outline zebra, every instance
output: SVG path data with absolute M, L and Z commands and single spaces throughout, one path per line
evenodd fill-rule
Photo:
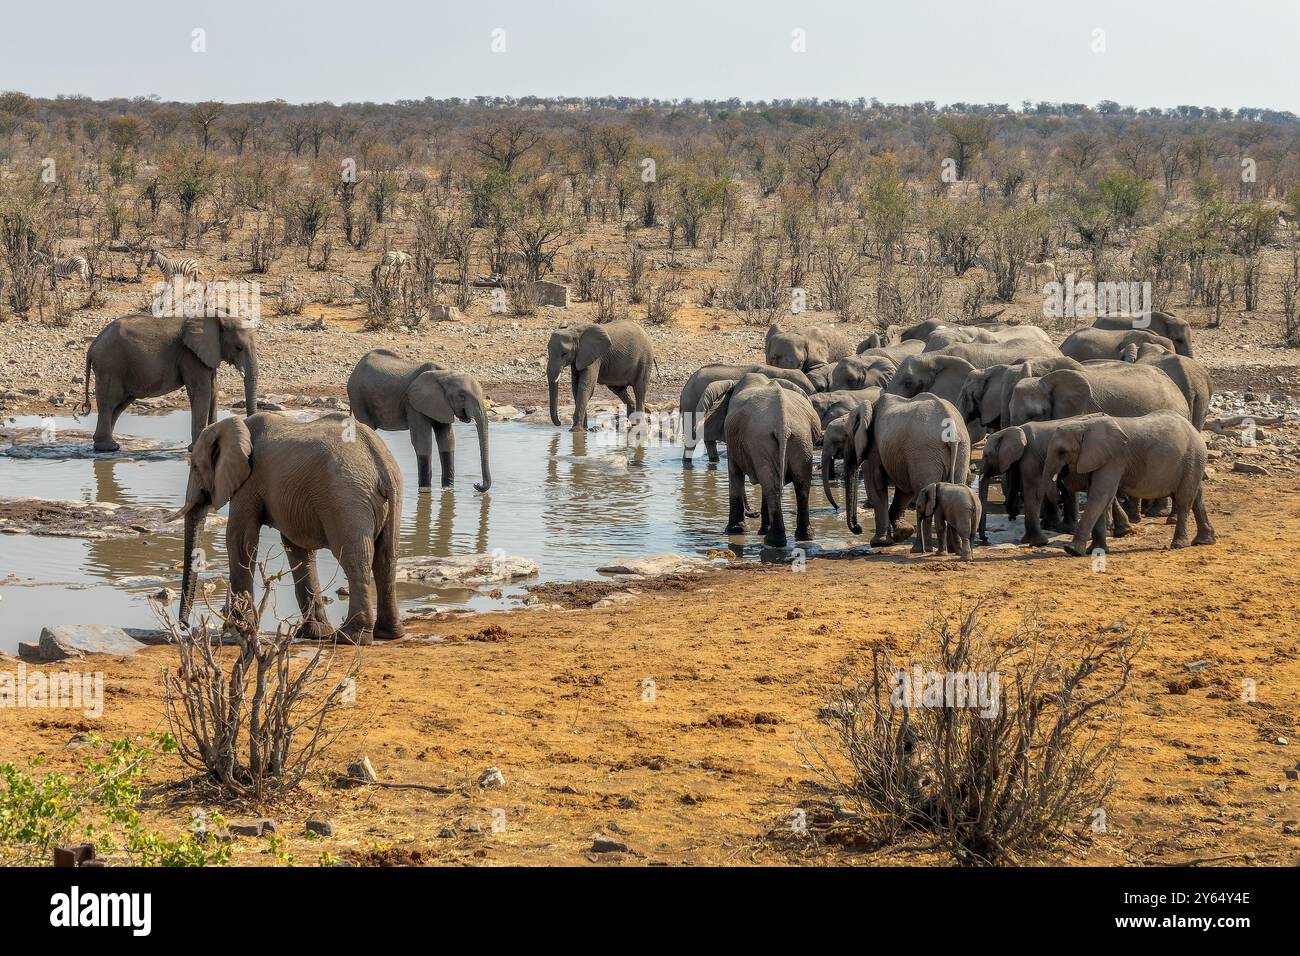
M 32 263 L 46 266 L 49 270 L 52 289 L 56 287 L 57 277 L 68 277 L 75 274 L 80 278 L 83 285 L 89 285 L 89 278 L 90 272 L 88 263 L 85 257 L 78 255 L 62 258 L 54 258 L 40 251 L 35 251 L 32 256 Z
M 199 282 L 199 267 L 196 259 L 190 258 L 171 258 L 154 248 L 148 261 L 147 266 L 157 265 L 161 271 L 165 280 L 170 284 L 174 276 L 178 275 L 193 282 Z

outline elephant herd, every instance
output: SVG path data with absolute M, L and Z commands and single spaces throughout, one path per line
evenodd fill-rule
M 817 458 L 825 497 L 838 510 L 831 488 L 837 461 L 844 460 L 846 525 L 857 534 L 859 484 L 874 515 L 874 547 L 914 540 L 912 551 L 949 550 L 971 558 L 973 538 L 982 537 L 989 482 L 1001 478 L 1010 517 L 1024 513 L 1024 543 L 1045 544 L 1044 529 L 1072 532 L 1071 555 L 1106 547 L 1107 531 L 1123 536 L 1142 515 L 1173 514 L 1175 547 L 1215 541 L 1200 494 L 1207 451 L 1200 435 L 1211 393 L 1209 374 L 1193 357 L 1186 322 L 1157 312 L 1144 330 L 1099 323 L 1071 334 L 1059 348 L 1036 326 L 948 326 L 933 321 L 869 337 L 855 348 L 834 328 L 768 329 L 763 363 L 703 366 L 688 378 L 679 400 L 687 466 L 701 440 L 711 462 L 728 446 L 729 507 L 726 534 L 744 533 L 746 518 L 758 517 L 765 544 L 786 547 L 783 486 L 794 484 L 796 541 L 809 539 L 810 495 Z M 367 644 L 403 634 L 394 588 L 403 476 L 376 430 L 407 430 L 415 450 L 420 491 L 430 488 L 436 443 L 443 488 L 454 482 L 454 421 L 475 423 L 483 493 L 491 489 L 487 399 L 474 376 L 376 349 L 359 359 L 346 384 L 352 414 L 328 414 L 308 422 L 257 410 L 256 322 L 226 317 L 133 315 L 108 323 L 87 350 L 83 414 L 89 412 L 92 376 L 98 412 L 93 447 L 115 452 L 114 426 L 131 401 L 185 389 L 191 405 L 192 444 L 185 503 L 170 519 L 186 521 L 180 620 L 186 626 L 197 594 L 196 542 L 208 512 L 230 505 L 226 536 L 230 575 L 227 619 L 253 623 L 252 585 L 261 528 L 277 529 L 290 562 L 301 619 L 298 635 Z M 594 387 L 604 385 L 622 401 L 632 422 L 642 415 L 655 360 L 650 339 L 634 321 L 558 329 L 549 337 L 546 373 L 551 422 L 559 427 L 559 376 L 568 369 L 574 406 L 572 430 L 585 430 Z M 336 631 L 327 619 L 314 556 L 321 547 L 332 551 L 348 579 L 349 602 L 345 623 Z M 243 372 L 246 416 L 216 421 L 216 373 L 223 361 Z M 985 441 L 978 495 L 969 485 L 972 446 Z M 751 482 L 761 490 L 757 510 L 751 510 L 746 491 Z M 903 523 L 908 508 L 916 508 L 919 530 Z M 1186 524 L 1194 512 L 1197 528 L 1194 540 Z M 1081 518 L 1075 497 L 1088 493 Z
M 1058 348 L 1040 327 L 1007 325 L 949 326 L 934 320 L 868 337 L 854 349 L 833 327 L 768 328 L 763 364 L 703 366 L 688 379 L 679 399 L 687 466 L 700 440 L 710 461 L 719 461 L 718 443 L 727 444 L 732 507 L 727 531 L 744 530 L 739 511 L 746 480 L 763 489 L 760 530 L 767 545 L 785 547 L 784 523 L 780 519 L 782 485 L 793 483 L 797 508 L 796 538 L 805 538 L 814 446 L 820 446 L 820 481 L 829 504 L 838 509 L 831 486 L 837 462 L 844 460 L 846 526 L 857 535 L 859 484 L 875 517 L 872 546 L 888 546 L 913 538 L 913 553 L 950 550 L 970 559 L 974 537 L 987 542 L 985 523 L 989 483 L 1001 479 L 1009 517 L 1024 515 L 1023 544 L 1045 545 L 1044 528 L 1072 534 L 1066 553 L 1081 555 L 1106 549 L 1108 535 L 1125 536 L 1142 516 L 1168 516 L 1175 525 L 1173 548 L 1215 542 L 1200 490 L 1207 454 L 1201 433 L 1212 394 L 1210 375 L 1193 357 L 1190 328 L 1183 319 L 1156 311 L 1143 322 L 1105 318 L 1068 336 Z M 978 493 L 969 487 L 971 448 L 984 441 Z M 902 522 L 908 508 L 916 508 L 920 532 Z M 1079 491 L 1088 497 L 1081 517 L 1076 503 Z

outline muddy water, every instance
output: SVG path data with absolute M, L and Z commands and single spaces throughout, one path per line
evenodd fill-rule
M 661 444 L 632 449 L 614 432 L 578 434 L 539 423 L 493 423 L 489 433 L 495 486 L 484 496 L 472 490 L 479 471 L 473 426 L 457 425 L 457 474 L 454 489 L 418 495 L 414 454 L 406 433 L 382 433 L 402 469 L 405 482 L 401 555 L 458 555 L 498 549 L 534 560 L 541 570 L 535 581 L 565 581 L 601 577 L 596 568 L 614 559 L 667 551 L 697 555 L 728 546 L 743 557 L 756 557 L 761 543 L 756 535 L 722 536 L 727 510 L 727 466 L 706 464 L 699 449 L 693 469 L 682 469 L 680 446 Z M 164 586 L 178 591 L 182 550 L 179 523 L 163 532 L 124 539 L 99 540 L 0 534 L 0 650 L 12 651 L 18 642 L 34 640 L 44 624 L 97 623 L 147 627 L 157 626 L 147 598 Z M 101 501 L 175 508 L 182 502 L 188 466 L 185 459 L 142 461 L 116 456 L 62 460 L 0 458 L 0 495 Z M 523 587 L 473 589 L 400 583 L 403 608 L 505 606 Z M 183 447 L 188 441 L 188 412 L 125 416 L 117 432 Z M 814 487 L 814 539 L 824 547 L 861 544 Z M 346 582 L 328 551 L 317 554 L 322 584 L 328 595 Z M 202 545 L 223 578 L 226 566 L 223 531 L 209 528 Z M 277 532 L 264 528 L 259 554 L 274 554 L 273 567 L 286 567 Z M 297 610 L 287 578 L 276 592 L 275 608 L 286 616 Z M 57 430 L 93 429 L 93 421 L 55 420 Z M 9 425 L 40 428 L 49 422 L 33 417 L 8 420 Z M 338 599 L 329 608 L 336 621 L 344 614 L 346 602 Z M 793 497 L 787 488 L 787 514 L 793 532 Z

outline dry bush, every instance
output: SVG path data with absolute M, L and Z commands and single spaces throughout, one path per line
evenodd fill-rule
M 165 713 L 184 763 L 204 775 L 224 796 L 260 801 L 297 786 L 326 747 L 345 726 L 342 712 L 353 696 L 360 659 L 358 651 L 346 667 L 337 661 L 337 645 L 321 642 L 309 656 L 298 654 L 303 645 L 292 640 L 297 624 L 279 620 L 274 634 L 261 633 L 239 607 L 216 612 L 209 605 L 195 628 L 184 628 L 162 609 L 155 608 L 177 648 L 180 663 L 164 675 Z M 261 620 L 269 603 L 275 578 L 262 563 L 263 598 L 252 620 Z
M 525 316 L 535 313 L 538 303 L 538 296 L 531 280 L 517 276 L 507 276 L 503 283 L 506 293 L 511 313 L 517 316 Z
M 1113 762 L 1120 729 L 1107 727 L 1108 707 L 1127 688 L 1143 639 L 1134 631 L 1091 635 L 1077 650 L 1067 651 L 1061 638 L 1045 633 L 1034 610 L 1009 637 L 995 638 L 981 619 L 982 603 L 953 615 L 936 612 L 909 662 L 900 662 L 887 650 L 876 650 L 869 673 L 847 675 L 820 715 L 830 732 L 832 755 L 814 745 L 820 772 L 855 810 L 854 823 L 878 847 L 910 840 L 928 840 L 963 864 L 1022 864 L 1065 842 L 1080 842 L 1080 832 L 1104 806 L 1113 784 Z M 922 700 L 909 693 L 917 669 L 926 675 Z M 985 675 L 986 685 L 952 679 L 954 675 Z M 976 689 L 989 692 L 975 701 Z
M 274 313 L 278 316 L 292 316 L 301 315 L 307 304 L 307 296 L 289 287 L 288 279 L 282 279 L 279 291 L 274 300 Z

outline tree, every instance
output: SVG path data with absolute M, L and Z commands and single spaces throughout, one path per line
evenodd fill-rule
M 471 131 L 469 137 L 470 147 L 485 160 L 494 165 L 502 172 L 510 173 L 519 159 L 542 141 L 543 135 L 541 131 L 521 121 L 515 121 Z
M 814 196 L 818 194 L 822 181 L 830 169 L 836 156 L 848 149 L 848 139 L 843 133 L 829 129 L 817 129 L 811 131 L 795 144 L 794 149 L 797 164 L 807 181 Z
M 216 101 L 206 101 L 193 106 L 190 110 L 188 116 L 188 122 L 201 142 L 204 154 L 208 152 L 214 124 L 224 111 L 225 105 Z
M 987 146 L 991 139 L 991 126 L 988 118 L 979 116 L 951 115 L 940 118 L 939 126 L 948 134 L 956 168 L 955 172 L 959 181 L 965 180 L 971 164 L 981 151 Z
M 122 151 L 134 149 L 143 141 L 147 131 L 145 123 L 137 116 L 130 114 L 123 114 L 112 118 L 108 122 L 108 139 L 111 145 Z

